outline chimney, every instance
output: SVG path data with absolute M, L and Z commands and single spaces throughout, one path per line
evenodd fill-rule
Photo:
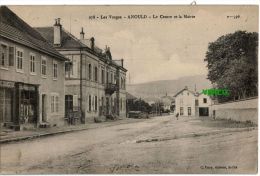
M 81 29 L 80 36 L 80 40 L 84 40 L 84 34 L 85 34 L 83 30 L 83 26 Z
M 94 50 L 95 44 L 95 40 L 93 36 L 90 40 L 91 42 L 91 49 Z
M 121 62 L 123 68 L 124 66 L 124 59 L 121 59 Z
M 61 44 L 61 37 L 62 25 L 60 23 L 60 18 L 56 18 L 58 19 L 55 19 L 54 30 L 54 38 L 53 42 L 54 40 L 54 45 L 60 46 Z

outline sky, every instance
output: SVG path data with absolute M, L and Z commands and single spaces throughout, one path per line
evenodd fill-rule
M 167 5 L 163 6 L 66 6 L 9 6 L 16 14 L 31 26 L 36 27 L 53 26 L 55 18 L 61 18 L 61 23 L 64 29 L 69 31 L 75 36 L 79 38 L 79 34 L 82 27 L 84 28 L 86 38 L 94 37 L 98 47 L 104 49 L 107 44 L 110 48 L 112 53 L 113 59 L 124 59 L 124 65 L 127 70 L 127 83 L 133 84 L 161 80 L 171 80 L 186 76 L 201 75 L 207 75 L 206 63 L 204 62 L 205 56 L 209 42 L 213 42 L 219 37 L 225 34 L 232 33 L 238 30 L 245 30 L 249 32 L 258 32 L 258 6 L 206 6 L 171 6 Z M 152 18 L 140 19 L 128 19 L 128 15 L 145 15 Z M 105 17 L 109 15 L 127 17 L 122 19 L 101 19 L 101 15 Z M 183 17 L 170 19 L 160 18 L 160 15 L 169 16 L 179 16 Z M 100 19 L 92 20 L 89 17 L 94 15 Z M 196 16 L 194 18 L 183 18 L 184 15 Z M 158 18 L 153 18 L 153 15 L 158 16 Z M 227 16 L 233 16 L 228 19 Z

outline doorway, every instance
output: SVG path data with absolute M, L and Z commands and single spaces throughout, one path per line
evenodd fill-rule
M 200 107 L 199 110 L 199 116 L 209 116 L 209 108 L 207 107 Z
M 46 108 L 46 101 L 47 103 L 46 98 L 46 94 L 42 94 L 42 122 L 47 122 Z
M 108 106 L 110 106 L 109 103 L 109 97 L 106 97 L 106 115 L 109 115 L 110 114 L 110 110 L 109 112 L 110 107 Z
M 73 112 L 73 95 L 65 95 L 65 113 L 66 115 L 70 113 L 71 112 Z
M 1 88 L 0 89 L 0 123 L 5 123 L 12 122 L 12 102 L 13 96 L 12 98 L 12 93 L 11 89 Z
M 188 107 L 188 116 L 191 116 L 191 107 Z

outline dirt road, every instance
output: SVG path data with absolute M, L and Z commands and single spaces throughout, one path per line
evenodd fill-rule
M 145 173 L 257 173 L 257 127 L 253 128 L 242 124 L 227 123 L 223 121 L 216 121 L 191 117 L 180 118 L 177 120 L 171 116 L 157 117 L 134 123 L 117 125 L 108 127 L 87 130 L 21 142 L 9 144 L 5 144 L 1 146 L 1 173 L 46 174 L 109 173 L 134 173 L 138 174 Z

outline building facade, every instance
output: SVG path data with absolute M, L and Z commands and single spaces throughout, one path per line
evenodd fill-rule
M 65 73 L 64 69 L 66 58 L 57 52 L 52 46 L 48 44 L 40 34 L 21 19 L 5 6 L 0 6 L 0 29 L 0 52 L 1 56 L 0 69 L 0 120 L 1 126 L 6 126 L 21 129 L 21 127 L 35 127 L 43 124 L 52 125 L 64 125 L 64 100 L 65 92 L 64 87 Z
M 105 116 L 113 116 L 126 117 L 126 70 L 124 67 L 122 59 L 118 60 L 112 59 L 112 55 L 108 46 L 103 50 L 95 45 L 95 40 L 93 37 L 89 39 L 85 39 L 85 34 L 82 27 L 80 34 L 80 40 L 61 27 L 60 19 L 57 19 L 53 27 L 46 27 L 36 28 L 45 38 L 48 42 L 54 46 L 54 48 L 71 61 L 66 64 L 65 97 L 65 111 L 67 118 L 71 113 L 75 113 L 79 112 L 80 116 L 75 116 L 72 118 L 77 118 L 81 116 L 78 120 L 82 123 L 94 121 L 94 117 Z
M 211 99 L 209 96 L 196 92 L 190 90 L 186 87 L 180 91 L 174 96 L 175 98 L 175 111 L 176 115 L 177 113 L 181 116 L 209 116 L 209 114 L 211 106 Z

